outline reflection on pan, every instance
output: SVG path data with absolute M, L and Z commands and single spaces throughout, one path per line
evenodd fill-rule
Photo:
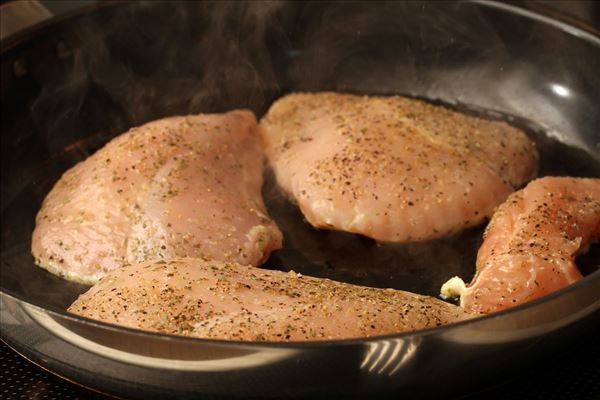
M 396 373 L 415 356 L 417 350 L 422 340 L 421 336 L 404 339 L 392 339 L 374 342 L 369 344 L 368 349 L 360 366 L 361 370 L 366 371 L 371 374 L 392 376 Z

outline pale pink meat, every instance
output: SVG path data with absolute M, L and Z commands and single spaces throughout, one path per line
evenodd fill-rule
M 513 194 L 496 211 L 485 233 L 485 240 L 477 255 L 477 272 L 472 282 L 461 295 L 461 305 L 469 311 L 489 313 L 519 305 L 560 289 L 582 278 L 574 260 L 576 254 L 600 236 L 600 179 L 585 178 L 545 177 L 531 182 L 523 189 Z
M 503 122 L 490 121 L 466 115 L 420 101 L 401 97 L 361 96 L 332 93 L 298 93 L 286 96 L 275 102 L 261 122 L 261 130 L 270 163 L 279 184 L 288 195 L 297 202 L 308 222 L 317 227 L 359 233 L 383 242 L 401 242 L 425 240 L 440 237 L 480 223 L 515 189 L 534 177 L 537 171 L 538 154 L 534 143 L 521 131 Z
M 116 138 L 94 154 L 65 173 L 45 199 L 36 219 L 36 226 L 32 240 L 32 251 L 38 265 L 68 279 L 92 284 L 108 272 L 129 263 L 174 257 L 199 257 L 257 265 L 266 259 L 271 251 L 281 247 L 282 234 L 268 216 L 261 195 L 263 156 L 255 118 L 250 111 L 238 110 L 222 114 L 205 114 L 166 118 L 135 128 Z
M 128 266 L 112 272 L 75 301 L 69 308 L 70 312 L 94 319 L 135 328 L 163 333 L 217 339 L 253 341 L 289 341 L 320 340 L 365 337 L 422 329 L 460 321 L 473 316 L 459 307 L 433 298 L 391 289 L 381 289 L 358 286 L 305 276 L 292 272 L 271 271 L 237 264 L 206 261 L 200 259 L 184 258 L 165 261 L 152 261 Z

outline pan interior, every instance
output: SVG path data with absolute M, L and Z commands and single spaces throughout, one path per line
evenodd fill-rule
M 2 52 L 2 172 L 1 289 L 33 304 L 61 312 L 89 287 L 60 279 L 35 266 L 30 251 L 31 235 L 42 200 L 63 173 L 129 127 L 168 115 L 221 111 L 243 107 L 262 115 L 274 99 L 288 92 L 326 90 L 371 94 L 401 94 L 425 99 L 486 118 L 502 119 L 524 130 L 536 142 L 541 154 L 540 175 L 600 176 L 600 157 L 597 153 L 598 95 L 600 62 L 597 47 L 576 40 L 553 27 L 524 21 L 505 13 L 466 3 L 383 3 L 375 8 L 362 3 L 276 3 L 266 8 L 247 3 L 188 3 L 166 4 L 156 3 L 109 7 L 31 35 L 28 41 Z M 268 168 L 263 189 L 268 210 L 286 236 L 284 248 L 274 253 L 263 267 L 296 272 L 375 287 L 389 287 L 436 296 L 443 281 L 456 275 L 468 280 L 474 275 L 476 252 L 481 243 L 484 225 L 442 239 L 419 243 L 383 245 L 359 235 L 313 229 L 304 221 L 299 210 L 281 195 Z M 599 244 L 578 260 L 584 274 L 598 270 Z M 566 53 L 559 62 L 548 63 L 561 45 Z M 584 53 L 589 63 L 568 64 Z

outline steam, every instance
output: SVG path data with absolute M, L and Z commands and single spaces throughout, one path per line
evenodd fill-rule
M 442 73 L 462 68 L 462 59 L 483 48 L 489 53 L 485 42 L 496 34 L 477 10 L 454 3 L 398 2 L 363 2 L 303 3 L 279 1 L 158 2 L 149 1 L 108 6 L 77 24 L 68 42 L 61 43 L 66 73 L 57 71 L 57 78 L 46 84 L 32 108 L 32 116 L 46 136 L 50 152 L 58 151 L 74 141 L 102 131 L 110 136 L 147 121 L 169 115 L 205 112 L 219 112 L 242 107 L 250 109 L 261 115 L 277 95 L 290 90 L 332 90 L 367 93 L 394 93 L 426 95 Z M 455 23 L 457 14 L 470 21 L 468 26 Z
M 43 88 L 41 94 L 32 107 L 32 114 L 42 131 L 46 133 L 50 152 L 57 151 L 76 140 L 84 138 L 100 131 L 115 135 L 132 126 L 169 115 L 205 112 L 219 112 L 242 107 L 261 113 L 281 89 L 273 68 L 273 52 L 282 52 L 281 2 L 237 2 L 142 2 L 105 8 L 103 17 L 86 18 L 77 27 L 74 33 L 72 56 L 67 62 L 67 73 L 61 78 Z
M 583 40 L 575 41 L 550 25 L 519 19 L 502 9 L 461 2 L 314 2 L 268 1 L 168 2 L 147 1 L 108 6 L 76 25 L 72 42 L 68 43 L 72 56 L 64 60 L 68 72 L 44 87 L 32 110 L 32 115 L 47 134 L 51 150 L 100 131 L 114 135 L 131 126 L 168 115 L 220 111 L 243 107 L 255 111 L 260 117 L 274 98 L 285 92 L 327 90 L 376 94 L 404 94 L 455 103 L 466 103 L 540 122 L 549 129 L 585 139 L 570 141 L 586 148 L 595 132 L 577 132 L 581 120 L 594 113 L 597 103 L 577 94 L 580 90 L 597 84 L 598 58 L 592 58 L 585 63 L 566 63 L 557 60 L 556 47 L 563 49 L 565 59 L 577 59 L 582 54 L 593 54 L 592 45 Z M 572 95 L 567 100 L 548 89 L 558 82 Z

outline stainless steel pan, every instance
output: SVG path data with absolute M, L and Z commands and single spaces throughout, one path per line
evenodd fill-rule
M 227 342 L 166 336 L 117 327 L 70 315 L 63 311 L 87 287 L 63 281 L 34 266 L 29 249 L 35 214 L 43 198 L 62 172 L 128 127 L 167 115 L 248 107 L 260 115 L 277 96 L 293 90 L 331 90 L 361 93 L 397 93 L 436 101 L 464 111 L 511 121 L 525 130 L 537 142 L 542 155 L 541 173 L 600 177 L 600 40 L 596 33 L 505 4 L 484 2 L 180 3 L 113 3 L 49 22 L 2 41 L 1 303 L 2 339 L 37 364 L 86 386 L 129 398 L 191 398 L 199 395 L 255 397 L 405 394 L 415 397 L 461 392 L 509 367 L 514 368 L 548 355 L 580 330 L 598 329 L 600 301 L 600 252 L 596 244 L 579 262 L 587 276 L 583 280 L 550 296 L 508 311 L 459 324 L 411 333 L 357 340 L 292 344 Z M 433 295 L 450 275 L 473 276 L 475 253 L 481 241 L 482 226 L 449 238 L 421 244 L 383 246 L 354 235 L 312 230 L 297 211 L 279 195 L 268 172 L 264 191 L 269 209 L 286 235 L 286 247 L 272 256 L 266 266 L 374 286 L 393 287 Z

